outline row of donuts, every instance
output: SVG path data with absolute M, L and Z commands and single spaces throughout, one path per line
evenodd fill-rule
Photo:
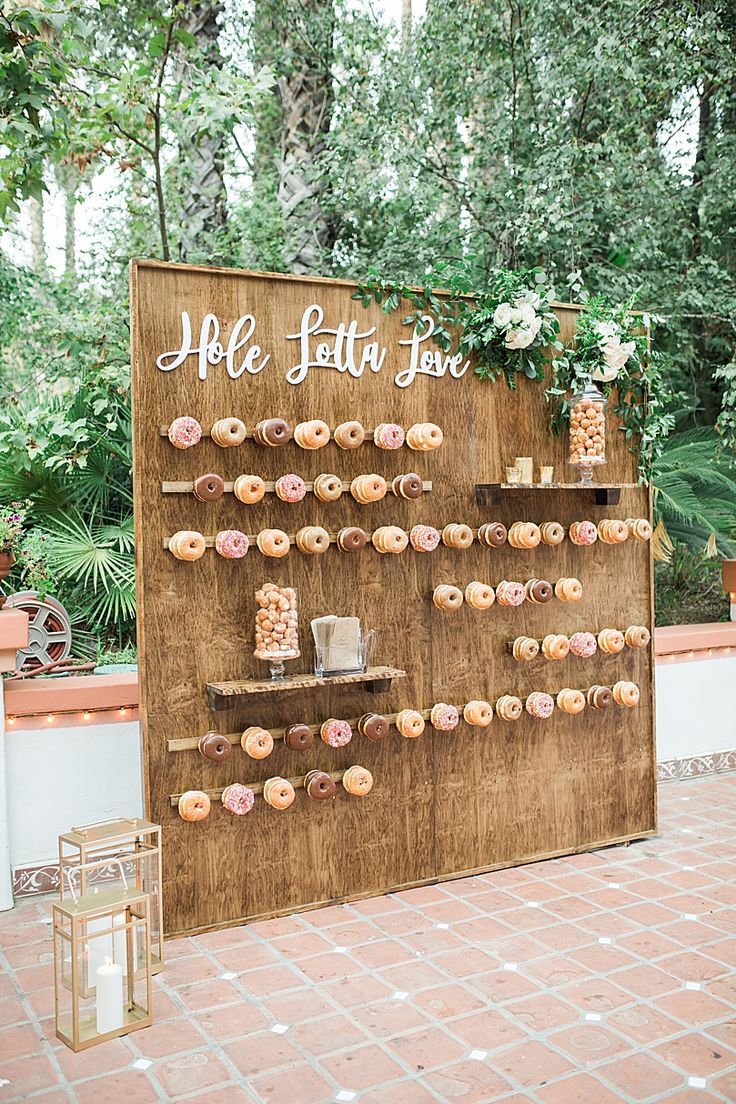
M 256 725 L 248 726 L 240 737 L 240 746 L 249 758 L 260 761 L 272 755 L 277 739 L 282 738 L 287 749 L 305 751 L 312 748 L 317 732 L 325 744 L 334 749 L 345 747 L 354 737 L 354 726 L 360 734 L 372 742 L 379 742 L 387 737 L 392 723 L 401 735 L 410 739 L 420 737 L 426 729 L 426 719 L 436 731 L 454 731 L 462 718 L 469 726 L 485 728 L 491 724 L 495 712 L 502 720 L 518 720 L 524 709 L 533 717 L 548 717 L 556 706 L 563 712 L 574 714 L 581 712 L 587 704 L 596 709 L 604 708 L 614 703 L 631 708 L 639 703 L 639 690 L 635 683 L 621 679 L 611 687 L 593 686 L 584 691 L 566 687 L 554 695 L 536 691 L 527 696 L 524 703 L 517 695 L 504 694 L 493 704 L 485 700 L 472 700 L 460 709 L 450 703 L 438 702 L 425 712 L 406 707 L 395 714 L 366 713 L 357 722 L 332 718 L 317 726 L 301 723 L 290 725 L 280 734 Z M 223 763 L 231 757 L 233 745 L 229 737 L 219 732 L 209 731 L 199 738 L 198 751 L 210 763 Z
M 261 793 L 266 804 L 279 811 L 289 808 L 295 800 L 297 788 L 303 788 L 311 800 L 327 800 L 335 797 L 337 792 L 336 781 L 340 781 L 344 790 L 352 796 L 365 797 L 372 791 L 373 777 L 370 771 L 360 765 L 353 765 L 343 773 L 335 775 L 316 769 L 309 772 L 303 779 L 291 780 L 276 776 L 264 781 Z M 253 788 L 240 783 L 234 783 L 224 788 L 220 796 L 221 804 L 226 811 L 237 816 L 247 815 L 254 808 L 256 795 Z M 180 817 L 187 822 L 197 822 L 206 818 L 211 812 L 211 800 L 207 791 L 191 790 L 180 794 L 177 804 Z
M 454 584 L 442 583 L 433 588 L 432 601 L 436 608 L 445 611 L 457 611 L 465 602 L 474 609 L 484 610 L 490 608 L 495 602 L 504 607 L 517 607 L 527 601 L 533 604 L 545 604 L 554 598 L 563 601 L 575 603 L 581 600 L 583 595 L 582 583 L 575 577 L 561 577 L 554 583 L 544 579 L 533 578 L 526 581 L 503 580 L 494 587 L 490 584 L 474 579 L 463 589 Z
M 330 473 L 319 474 L 313 481 L 308 481 L 295 473 L 286 473 L 273 481 L 273 491 L 280 500 L 290 504 L 302 501 L 310 490 L 321 502 L 335 502 L 347 489 L 358 504 L 365 504 L 382 500 L 390 489 L 395 497 L 408 500 L 420 499 L 425 489 L 423 478 L 415 472 L 398 474 L 389 484 L 385 478 L 375 473 L 360 474 L 349 482 L 343 481 L 338 475 Z M 232 492 L 240 502 L 250 505 L 260 502 L 268 491 L 267 483 L 258 475 L 244 474 L 237 477 L 232 484 Z M 193 481 L 191 487 L 194 498 L 205 503 L 219 500 L 226 491 L 226 481 L 217 473 L 206 473 Z
M 569 636 L 562 634 L 548 634 L 541 640 L 525 636 L 519 636 L 510 644 L 512 657 L 520 662 L 527 662 L 536 658 L 540 653 L 546 660 L 562 660 L 569 654 L 582 658 L 592 657 L 599 649 L 604 653 L 614 655 L 618 654 L 627 646 L 633 649 L 641 649 L 647 647 L 650 641 L 650 632 L 645 626 L 631 625 L 623 631 L 613 628 L 605 628 L 596 634 L 588 631 L 578 631 Z
M 216 421 L 212 426 L 209 434 L 214 443 L 224 448 L 241 445 L 247 438 L 252 438 L 259 445 L 278 448 L 292 440 L 303 449 L 312 451 L 324 447 L 332 439 L 344 450 L 357 448 L 370 438 L 377 447 L 386 450 L 397 450 L 405 444 L 414 451 L 432 451 L 440 447 L 444 438 L 443 430 L 433 422 L 415 423 L 406 430 L 396 423 L 381 423 L 368 432 L 357 419 L 344 422 L 332 429 L 323 419 L 314 419 L 301 422 L 292 428 L 285 419 L 276 417 L 261 420 L 250 430 L 244 421 L 236 417 L 227 417 Z M 201 424 L 192 416 L 180 416 L 168 426 L 167 435 L 172 445 L 179 449 L 187 449 L 199 444 L 204 434 Z
M 298 549 L 305 554 L 318 554 L 326 551 L 333 541 L 342 552 L 360 551 L 370 542 L 378 552 L 400 554 L 410 545 L 416 552 L 427 553 L 434 551 L 440 544 L 455 549 L 468 549 L 477 537 L 479 544 L 488 547 L 499 547 L 507 540 L 514 548 L 535 548 L 542 538 L 542 530 L 548 526 L 554 527 L 554 538 L 560 533 L 560 540 L 548 538 L 543 543 L 558 544 L 564 537 L 564 529 L 557 522 L 545 523 L 541 528 L 530 522 L 515 522 L 507 532 L 501 522 L 485 523 L 476 531 L 464 523 L 449 523 L 441 530 L 429 525 L 415 525 L 408 533 L 399 526 L 389 525 L 380 526 L 371 535 L 358 526 L 345 526 L 333 537 L 323 527 L 315 525 L 302 527 L 295 536 Z M 178 559 L 191 561 L 200 558 L 207 548 L 207 537 L 195 530 L 180 530 L 168 539 L 168 549 Z M 214 536 L 214 548 L 224 558 L 242 558 L 248 551 L 252 538 L 239 530 L 221 530 Z M 279 528 L 263 529 L 254 539 L 260 553 L 273 558 L 280 558 L 288 554 L 293 539 Z M 588 547 L 596 541 L 599 530 L 592 522 L 573 522 L 569 531 L 573 543 Z M 624 528 L 626 532 L 643 531 L 640 521 L 651 536 L 651 527 L 646 519 L 629 519 Z M 649 539 L 642 535 L 634 539 Z

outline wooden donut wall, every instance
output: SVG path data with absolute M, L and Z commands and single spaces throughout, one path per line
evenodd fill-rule
M 291 533 L 315 523 L 335 534 L 342 526 L 412 525 L 528 521 L 650 517 L 649 492 L 636 484 L 636 460 L 608 415 L 608 463 L 596 477 L 619 490 L 598 495 L 621 501 L 599 506 L 590 490 L 494 488 L 476 495 L 476 486 L 502 483 L 504 465 L 520 453 L 555 466 L 555 478 L 573 483 L 563 441 L 550 436 L 543 387 L 521 378 L 517 392 L 480 380 L 470 369 L 460 378 L 419 374 L 408 387 L 397 387 L 394 376 L 409 365 L 411 331 L 400 318 L 351 300 L 353 283 L 142 262 L 132 267 L 133 382 L 139 643 L 147 815 L 164 826 L 164 921 L 171 936 L 652 835 L 656 824 L 651 647 L 565 660 L 516 662 L 507 649 L 513 637 L 652 624 L 650 543 L 630 539 L 621 545 L 513 547 L 454 549 L 382 555 L 369 545 L 359 553 L 302 554 L 293 546 L 285 559 L 267 559 L 253 546 L 242 560 L 225 560 L 211 547 L 195 563 L 176 560 L 163 541 L 179 530 L 256 532 L 274 526 Z M 301 754 L 278 740 L 270 758 L 254 762 L 236 745 L 226 763 L 210 763 L 195 749 L 198 736 L 213 728 L 232 735 L 255 723 L 276 731 L 292 723 L 361 716 L 480 699 L 614 683 L 630 679 L 642 690 L 638 708 L 612 708 L 507 722 L 496 716 L 485 730 L 461 723 L 453 733 L 427 730 L 416 740 L 397 733 L 376 744 L 355 733 L 350 745 L 334 750 L 319 740 Z M 375 663 L 406 671 L 406 677 L 369 684 L 303 685 L 293 690 L 213 700 L 205 684 L 267 677 L 266 665 L 253 658 L 255 591 L 265 580 L 298 588 L 301 658 L 287 665 L 292 673 L 312 671 L 311 618 L 328 613 L 359 616 L 364 627 L 378 630 Z M 332 427 L 352 418 L 367 426 L 433 421 L 444 429 L 444 444 L 433 452 L 383 451 L 370 442 L 345 452 L 332 441 L 320 450 L 261 446 L 249 438 L 239 447 L 221 448 L 205 436 L 196 447 L 177 451 L 160 430 L 181 415 L 193 415 L 207 430 L 219 417 L 238 416 L 251 428 L 262 418 L 323 419 Z M 162 485 L 216 472 L 228 482 L 247 472 L 271 481 L 290 471 L 309 481 L 327 471 L 348 482 L 358 474 L 376 472 L 386 478 L 415 470 L 432 488 L 412 502 L 392 496 L 361 506 L 347 492 L 335 503 L 322 503 L 312 494 L 292 505 L 268 493 L 258 505 L 245 506 L 229 492 L 213 503 L 198 502 L 191 493 L 162 493 Z M 213 798 L 210 816 L 197 823 L 182 822 L 171 796 L 193 789 L 217 792 L 232 782 L 261 783 L 273 775 L 298 779 L 315 767 L 336 774 L 356 762 L 373 772 L 374 787 L 368 798 L 353 798 L 339 787 L 334 801 L 313 801 L 300 789 L 290 809 L 276 812 L 260 796 L 248 816 L 232 816 Z M 298 334 L 305 308 L 320 304 L 326 328 L 355 320 L 387 353 L 380 371 L 358 377 L 315 366 L 297 386 L 285 379 L 301 357 Z M 190 317 L 195 350 L 204 316 L 217 316 L 224 346 L 239 317 L 255 317 L 254 341 L 271 357 L 262 371 L 230 379 L 224 361 L 207 366 L 207 379 L 200 379 L 196 352 L 168 372 L 156 367 L 159 355 L 182 347 L 182 311 Z M 436 584 L 571 577 L 583 581 L 583 601 L 442 611 L 431 603 Z M 576 307 L 558 307 L 563 339 L 576 327 Z M 235 353 L 236 369 L 248 349 Z

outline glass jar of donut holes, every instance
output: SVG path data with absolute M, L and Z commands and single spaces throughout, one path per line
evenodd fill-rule
M 581 484 L 588 485 L 592 483 L 593 468 L 606 463 L 605 444 L 605 413 L 607 400 L 596 386 L 589 380 L 582 389 L 574 393 L 570 398 L 570 421 L 568 462 L 578 468 Z
M 267 581 L 254 593 L 257 609 L 255 621 L 255 658 L 269 662 L 271 679 L 280 679 L 284 677 L 284 662 L 299 657 L 297 599 L 296 589 L 289 587 L 282 587 Z

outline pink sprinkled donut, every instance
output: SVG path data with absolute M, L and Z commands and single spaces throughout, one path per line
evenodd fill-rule
M 374 430 L 374 443 L 380 448 L 390 450 L 394 450 L 402 447 L 405 439 L 405 434 L 403 428 L 397 424 L 393 423 L 382 423 Z
M 595 654 L 597 650 L 597 641 L 595 635 L 589 632 L 576 632 L 570 638 L 570 651 L 575 656 L 587 658 Z
M 413 548 L 419 552 L 430 552 L 436 549 L 440 541 L 441 534 L 436 528 L 426 525 L 415 525 L 410 532 L 410 541 Z
M 597 528 L 595 524 L 589 521 L 581 521 L 570 524 L 569 535 L 571 542 L 579 546 L 589 546 L 595 543 L 598 537 Z
M 332 718 L 322 724 L 320 730 L 320 734 L 323 741 L 333 748 L 343 747 L 351 741 L 353 733 L 349 724 L 345 721 Z
M 295 503 L 300 501 L 306 496 L 307 490 L 305 482 L 296 474 L 291 473 L 281 476 L 275 483 L 275 491 L 279 499 L 288 503 Z
M 444 703 L 437 703 L 432 708 L 430 714 L 430 723 L 435 729 L 443 731 L 450 731 L 456 728 L 459 722 L 459 714 L 457 709 L 452 705 Z
M 184 416 L 176 419 L 172 422 L 168 430 L 168 437 L 170 441 L 176 448 L 185 449 L 198 444 L 202 436 L 202 428 L 197 420 L 189 416 Z
M 240 816 L 245 815 L 251 811 L 254 805 L 254 792 L 250 788 L 238 783 L 230 784 L 223 792 L 221 800 L 225 809 L 232 814 Z
M 552 713 L 554 709 L 554 700 L 549 694 L 538 692 L 533 692 L 527 698 L 525 703 L 527 712 L 533 717 L 544 719 L 549 717 Z
M 500 605 L 510 607 L 516 607 L 522 604 L 526 597 L 526 590 L 524 584 L 516 581 L 512 581 L 502 580 L 496 588 L 496 599 Z
M 224 530 L 217 533 L 215 540 L 215 546 L 217 553 L 224 558 L 237 559 L 244 557 L 248 551 L 249 545 L 249 541 L 247 535 L 237 530 Z

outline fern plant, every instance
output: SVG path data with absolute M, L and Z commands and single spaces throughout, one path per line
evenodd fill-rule
M 711 556 L 736 557 L 736 460 L 711 427 L 672 434 L 654 465 L 652 481 L 657 540 L 654 552 L 660 560 L 670 561 L 673 544 L 680 544 L 695 552 L 705 552 Z

